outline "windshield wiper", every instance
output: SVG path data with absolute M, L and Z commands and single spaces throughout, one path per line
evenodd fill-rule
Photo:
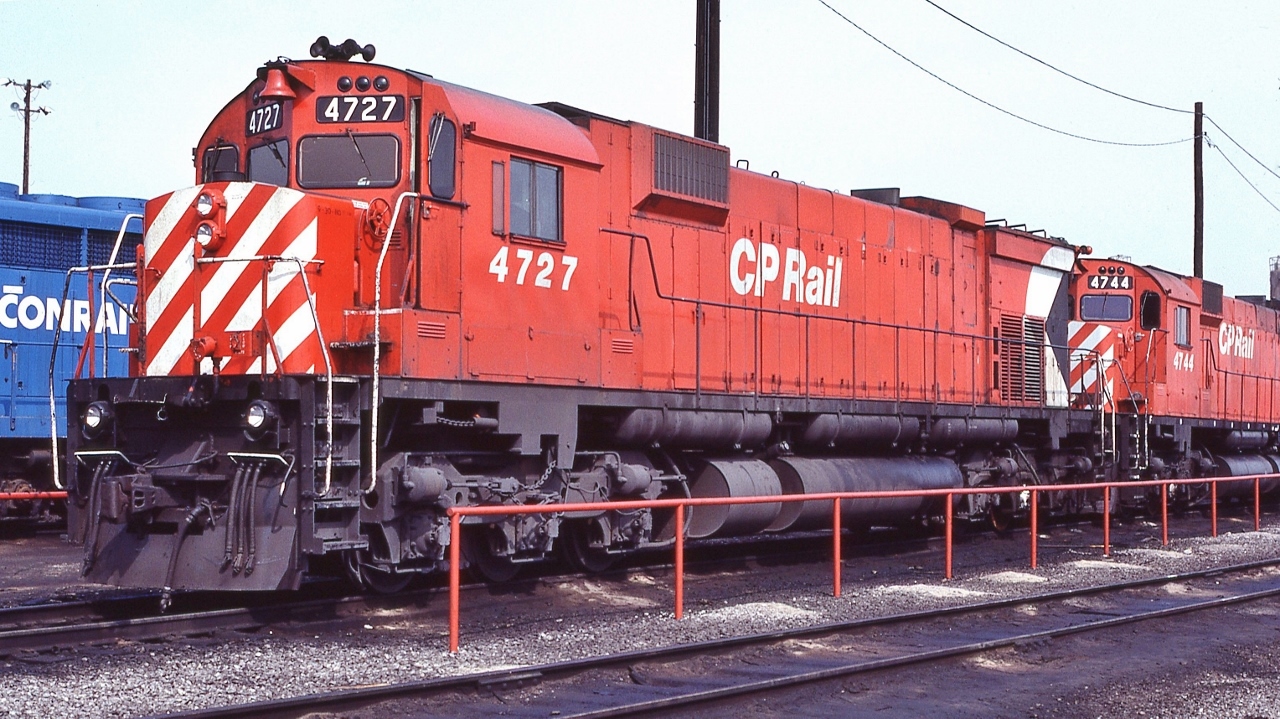
M 362 152 L 354 133 L 348 128 L 345 133 L 351 140 L 359 158 L 364 166 L 366 173 L 365 177 L 361 178 L 361 181 L 357 181 L 357 185 L 363 186 L 368 185 L 371 179 L 372 172 Z

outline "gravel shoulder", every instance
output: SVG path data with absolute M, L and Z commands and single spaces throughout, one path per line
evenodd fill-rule
M 176 643 L 132 644 L 0 664 L 0 716 L 128 717 L 503 668 L 1014 596 L 1280 557 L 1280 528 L 1251 533 L 1252 520 L 1224 520 L 1220 537 L 1178 537 L 1169 548 L 1158 547 L 1159 527 L 1140 522 L 1116 532 L 1117 548 L 1110 559 L 1099 556 L 1096 528 L 1054 527 L 1042 534 L 1042 564 L 1038 570 L 1027 569 L 1025 531 L 1002 541 L 973 540 L 957 547 L 957 580 L 943 582 L 937 547 L 885 557 L 859 557 L 846 560 L 844 597 L 831 597 L 829 562 L 746 569 L 726 576 L 690 573 L 684 621 L 672 620 L 669 572 L 632 573 L 625 579 L 547 582 L 516 590 L 495 590 L 492 603 L 464 610 L 461 652 L 447 654 L 443 621 L 391 610 L 342 629 L 272 628 L 253 635 L 218 636 Z M 1227 643 L 1212 652 L 1204 639 L 1186 640 L 1211 652 L 1207 656 L 1152 637 L 1110 650 L 1104 643 L 1125 638 L 1058 641 L 1036 654 L 1025 647 L 965 661 L 937 676 L 903 678 L 904 684 L 920 690 L 889 695 L 876 686 L 835 692 L 844 704 L 877 715 L 971 716 L 952 692 L 967 693 L 1005 711 L 981 716 L 1147 716 L 1153 703 L 1186 709 L 1161 716 L 1280 717 L 1275 677 L 1280 661 L 1280 632 L 1274 631 L 1276 606 L 1257 606 L 1255 616 L 1241 609 L 1213 631 Z M 1039 685 L 1033 695 L 984 691 L 989 676 L 1007 677 L 1008 686 Z M 1123 661 L 1123 671 L 1084 669 L 1093 656 Z M 1065 667 L 1071 682 L 1033 673 L 1036 666 Z M 771 707 L 733 709 L 736 716 L 771 715 Z M 985 682 L 964 691 L 966 672 Z M 818 715 L 818 696 L 805 694 Z M 794 716 L 805 711 L 793 704 L 786 713 Z M 1085 687 L 1080 676 L 1098 677 Z M 1260 706 L 1247 709 L 1243 696 Z

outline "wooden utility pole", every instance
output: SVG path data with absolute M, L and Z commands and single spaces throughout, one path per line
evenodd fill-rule
M 1203 177 L 1203 102 L 1196 102 L 1194 108 L 1194 203 L 1193 260 L 1194 276 L 1198 278 L 1204 278 L 1204 200 Z
M 48 80 L 34 85 L 29 78 L 23 84 L 9 78 L 3 86 L 18 86 L 24 88 L 24 101 L 21 105 L 17 102 L 11 103 L 11 110 L 22 113 L 24 121 L 24 140 L 23 155 L 22 194 L 29 194 L 30 137 L 30 125 L 32 113 L 48 115 L 50 110 L 44 107 L 32 108 L 31 103 L 33 89 L 46 89 L 52 86 Z
M 695 137 L 713 142 L 718 142 L 719 93 L 720 46 L 719 37 L 720 11 L 720 0 L 697 0 L 697 14 L 695 80 Z

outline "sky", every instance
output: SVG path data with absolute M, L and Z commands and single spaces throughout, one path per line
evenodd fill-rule
M 191 148 L 215 112 L 253 79 L 256 67 L 279 56 L 306 59 L 310 42 L 323 33 L 336 43 L 348 37 L 377 46 L 376 61 L 527 102 L 559 101 L 595 112 L 693 134 L 695 0 L 444 0 L 271 2 L 158 0 L 0 0 L 0 78 L 53 82 L 35 100 L 52 113 L 32 119 L 32 193 L 150 197 L 193 183 Z M 864 35 L 817 0 L 723 0 L 720 141 L 754 170 L 835 190 L 886 187 L 954 202 L 1093 248 L 1095 257 L 1122 255 L 1181 274 L 1192 273 L 1192 144 L 1139 148 L 1092 143 L 1050 132 L 1000 113 L 922 72 Z M 1271 0 L 1057 0 L 935 0 L 938 4 L 988 33 L 1079 77 L 1122 94 L 1185 110 L 1202 100 L 1206 113 L 1263 164 L 1257 164 L 1207 122 L 1205 135 L 1268 199 L 1280 207 L 1280 147 L 1280 4 Z M 1190 139 L 1193 116 L 1130 103 L 1076 83 L 976 33 L 921 0 L 826 0 L 837 10 L 916 63 L 995 106 L 1065 132 L 1118 142 L 1148 143 Z M 1204 148 L 1206 277 L 1224 284 L 1229 294 L 1266 294 L 1269 257 L 1280 256 L 1280 215 L 1211 147 Z M 0 88 L 0 182 L 21 182 L 22 122 L 7 106 L 20 98 L 13 88 Z

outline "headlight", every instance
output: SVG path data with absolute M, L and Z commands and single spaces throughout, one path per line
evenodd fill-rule
M 205 252 L 211 252 L 216 251 L 223 241 L 223 236 L 222 232 L 214 223 L 208 222 L 202 222 L 196 229 L 194 240 L 201 246 Z
M 213 212 L 215 207 L 213 198 L 208 194 L 202 194 L 198 197 L 195 208 L 200 217 L 209 217 Z
M 110 428 L 114 417 L 114 413 L 109 403 L 104 401 L 96 401 L 89 404 L 82 417 L 82 433 L 88 439 L 97 438 Z
M 251 401 L 244 414 L 245 436 L 251 440 L 259 440 L 274 429 L 278 422 L 278 413 L 273 405 L 269 402 L 260 399 Z

